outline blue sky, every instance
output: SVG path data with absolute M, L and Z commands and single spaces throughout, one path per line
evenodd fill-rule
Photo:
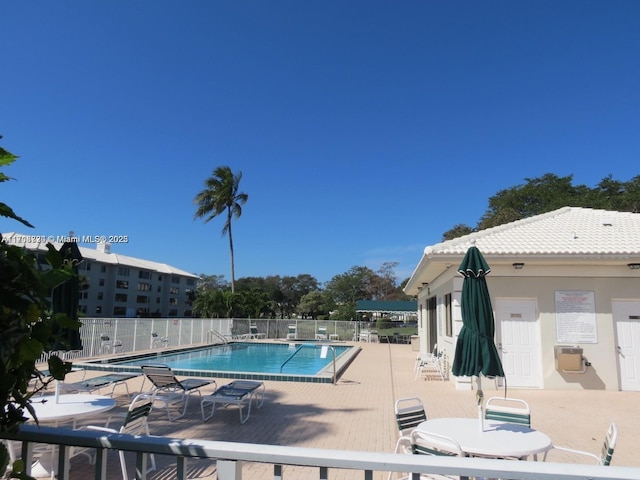
M 0 230 L 46 235 L 127 235 L 130 242 L 111 246 L 114 252 L 170 264 L 191 272 L 229 276 L 228 238 L 221 236 L 223 218 L 206 223 L 193 220 L 193 199 L 216 167 L 226 165 L 243 173 L 241 190 L 250 196 L 241 218 L 233 224 L 236 256 L 236 277 L 311 274 L 323 283 L 357 265 L 378 269 L 383 262 L 400 262 L 395 272 L 401 281 L 412 273 L 425 246 L 440 242 L 443 233 L 458 223 L 476 224 L 494 193 L 550 172 L 592 187 L 609 174 L 624 182 L 639 174 L 640 128 L 640 2 L 630 1 L 306 1 L 57 1 L 3 2 L 0 46 L 3 74 L 0 83 L 0 145 L 21 157 L 3 172 L 17 180 L 2 184 L 0 199 L 37 227 L 30 229 L 0 217 Z

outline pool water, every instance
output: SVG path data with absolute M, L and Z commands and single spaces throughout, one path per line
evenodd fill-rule
M 312 377 L 333 372 L 333 353 L 331 349 L 335 349 L 336 360 L 347 351 L 353 350 L 353 347 L 334 345 L 329 348 L 320 344 L 242 342 L 212 346 L 173 353 L 157 354 L 120 361 L 114 360 L 108 363 L 115 367 L 136 367 L 144 365 L 153 365 L 164 364 L 169 366 L 177 373 L 185 375 L 212 376 L 227 378 L 256 378 L 298 381 L 316 381 L 314 380 L 301 380 L 300 377 L 308 376 Z

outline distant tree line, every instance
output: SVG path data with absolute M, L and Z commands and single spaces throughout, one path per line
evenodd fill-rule
M 352 320 L 356 318 L 356 301 L 365 299 L 372 300 L 407 300 L 411 299 L 401 290 L 404 285 L 398 285 L 394 272 L 398 262 L 388 262 L 383 264 L 379 270 L 374 271 L 367 267 L 355 266 L 346 272 L 335 276 L 323 286 L 312 275 L 306 274 L 295 276 L 244 277 L 235 280 L 235 292 L 231 291 L 230 286 L 221 275 L 203 275 L 194 299 L 194 312 L 197 316 L 219 318 L 290 318 L 295 315 L 304 318 L 319 319 Z
M 604 178 L 593 188 L 582 185 L 572 185 L 573 175 L 562 177 L 550 173 L 537 178 L 525 178 L 526 184 L 508 188 L 500 191 L 489 199 L 489 207 L 475 226 L 458 224 L 443 234 L 443 241 L 448 240 L 474 232 L 555 210 L 567 206 L 600 209 L 636 213 L 640 211 L 640 175 L 626 182 L 614 180 L 611 175 Z

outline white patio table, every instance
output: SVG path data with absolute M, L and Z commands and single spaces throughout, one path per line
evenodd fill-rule
M 425 421 L 417 425 L 417 430 L 444 436 L 451 438 L 457 441 L 463 451 L 469 455 L 496 458 L 522 458 L 531 456 L 536 460 L 538 454 L 546 452 L 552 448 L 552 442 L 549 436 L 541 432 L 522 425 L 493 421 L 484 421 L 484 429 L 479 428 L 479 418 L 438 418 Z
M 62 421 L 73 420 L 75 426 L 75 420 L 94 416 L 108 411 L 116 407 L 116 400 L 107 396 L 84 394 L 60 394 L 57 404 L 55 400 L 55 395 L 47 395 L 32 398 L 32 404 L 38 421 L 43 424 L 50 424 L 56 426 Z M 52 451 L 52 455 L 44 454 L 32 465 L 31 474 L 36 477 L 50 476 L 55 463 L 55 456 Z M 30 413 L 25 411 L 25 416 L 32 420 Z

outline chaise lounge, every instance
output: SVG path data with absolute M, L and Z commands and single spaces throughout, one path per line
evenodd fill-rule
M 233 404 L 239 407 L 240 422 L 243 424 L 248 420 L 251 412 L 251 403 L 255 400 L 257 409 L 263 405 L 265 387 L 263 382 L 246 380 L 236 380 L 228 384 L 221 386 L 214 391 L 214 393 L 203 397 L 201 403 L 202 418 L 206 421 L 214 415 L 217 403 L 225 406 Z M 206 414 L 205 409 L 211 406 L 211 414 Z M 245 405 L 247 408 L 246 415 L 242 415 Z

